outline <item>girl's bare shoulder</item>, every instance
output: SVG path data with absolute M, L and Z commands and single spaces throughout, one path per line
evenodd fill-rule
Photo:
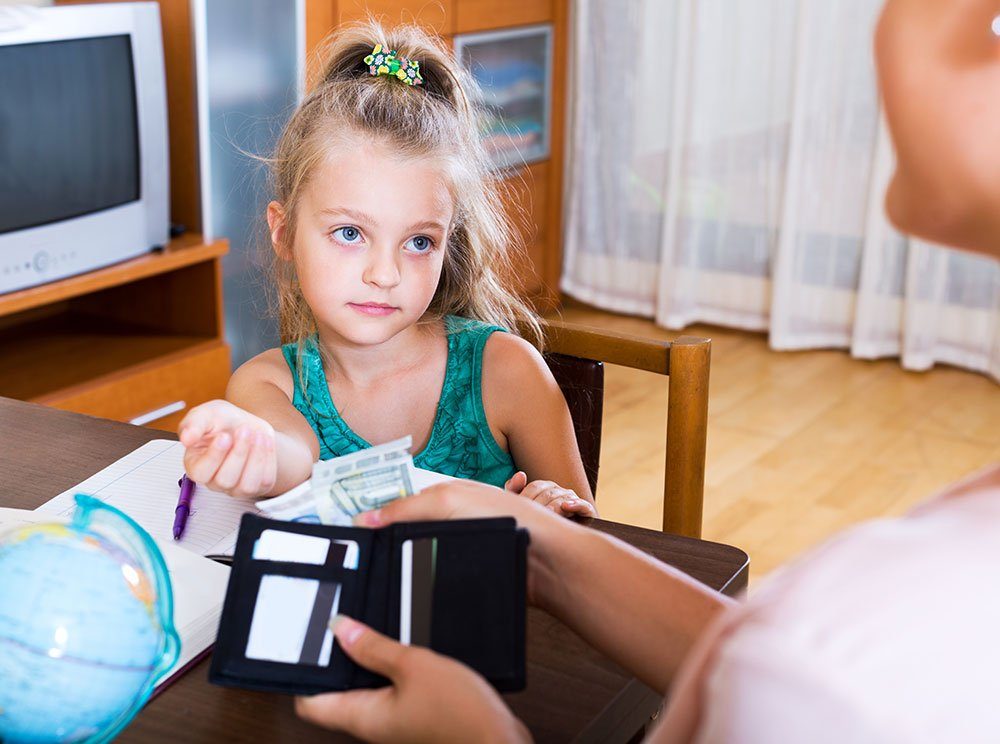
M 541 394 L 558 388 L 542 355 L 530 342 L 512 333 L 497 333 L 492 334 L 487 341 L 483 353 L 483 389 L 499 396 L 513 396 L 517 398 L 534 393 Z
M 240 366 L 233 374 L 229 383 L 229 390 L 253 387 L 262 384 L 272 384 L 290 397 L 294 391 L 294 385 L 291 372 L 280 348 L 273 348 L 265 351 L 253 357 Z

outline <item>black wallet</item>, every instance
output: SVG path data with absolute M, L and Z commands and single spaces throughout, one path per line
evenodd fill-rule
M 338 613 L 352 617 L 391 637 L 453 657 L 480 673 L 499 691 L 518 691 L 525 687 L 526 568 L 528 535 L 512 518 L 455 521 L 399 523 L 376 529 L 276 521 L 247 513 L 242 520 L 209 674 L 211 683 L 286 693 L 303 694 L 386 685 L 388 680 L 353 663 L 341 650 L 328 627 L 330 618 Z

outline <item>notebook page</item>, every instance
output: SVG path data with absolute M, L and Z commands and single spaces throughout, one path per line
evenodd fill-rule
M 167 682 L 172 674 L 181 669 L 195 657 L 214 643 L 230 573 L 230 568 L 164 542 L 158 541 L 169 571 L 174 597 L 174 624 L 182 640 L 179 658 L 168 674 L 158 682 L 157 687 Z
M 75 509 L 74 494 L 87 493 L 128 514 L 158 541 L 178 546 L 202 555 L 233 552 L 240 519 L 245 512 L 257 510 L 253 501 L 234 498 L 198 485 L 193 495 L 192 506 L 181 540 L 174 541 L 172 532 L 175 508 L 179 494 L 178 480 L 184 472 L 183 462 L 184 446 L 179 442 L 168 440 L 152 440 L 84 481 L 40 506 L 36 511 L 66 517 Z

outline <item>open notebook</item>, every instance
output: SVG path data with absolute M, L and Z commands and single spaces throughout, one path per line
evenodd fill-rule
M 75 508 L 74 495 L 78 493 L 89 494 L 127 513 L 159 542 L 172 544 L 204 556 L 233 554 L 241 517 L 246 512 L 260 513 L 273 519 L 294 519 L 311 506 L 308 481 L 280 496 L 262 501 L 238 499 L 198 485 L 194 493 L 191 512 L 181 539 L 174 542 L 172 535 L 174 511 L 179 493 L 178 481 L 184 472 L 183 460 L 184 448 L 180 441 L 152 440 L 80 483 L 40 506 L 36 511 L 68 517 Z M 413 485 L 415 492 L 437 482 L 452 480 L 449 476 L 414 468 Z
M 214 643 L 230 571 L 228 567 L 181 549 L 162 540 L 157 540 L 169 571 L 174 597 L 174 623 L 181 640 L 180 656 L 172 670 L 159 681 L 157 690 L 182 671 Z M 0 508 L 0 533 L 19 526 L 55 520 L 55 514 L 6 508 Z
M 184 446 L 174 440 L 152 440 L 31 512 L 0 510 L 31 516 L 30 521 L 67 520 L 75 509 L 74 494 L 87 493 L 126 513 L 142 526 L 160 545 L 170 571 L 175 600 L 175 623 L 182 640 L 181 656 L 174 670 L 158 687 L 184 670 L 185 666 L 205 653 L 214 643 L 229 575 L 229 568 L 201 556 L 234 554 L 241 516 L 247 512 L 259 513 L 274 519 L 295 519 L 312 508 L 308 481 L 280 496 L 262 501 L 239 499 L 197 485 L 191 510 L 182 539 L 175 541 L 172 534 L 174 511 L 179 493 L 178 481 L 183 473 Z M 412 484 L 416 490 L 451 477 L 416 468 Z
M 174 513 L 179 493 L 178 481 L 184 472 L 183 462 L 184 448 L 180 442 L 168 440 L 152 440 L 79 484 L 65 491 L 39 507 L 36 511 L 68 517 L 75 508 L 74 495 L 80 493 L 89 494 L 123 511 L 135 520 L 160 543 L 169 543 L 201 555 L 220 554 L 231 555 L 234 549 L 240 519 L 245 512 L 258 510 L 253 501 L 237 499 L 197 485 L 193 498 L 192 507 L 182 538 L 174 542 L 172 535 Z

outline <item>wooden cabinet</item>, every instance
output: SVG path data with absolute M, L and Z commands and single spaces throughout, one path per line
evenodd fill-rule
M 455 0 L 455 13 L 454 33 L 464 33 L 496 29 L 515 26 L 552 22 L 555 17 L 553 5 L 561 0 Z
M 0 396 L 41 403 L 68 410 L 172 430 L 190 407 L 224 394 L 230 373 L 229 350 L 222 337 L 221 258 L 228 248 L 224 240 L 205 245 L 198 236 L 187 236 L 170 243 L 164 250 L 81 275 L 0 296 Z
M 416 23 L 435 33 L 446 36 L 454 33 L 455 12 L 456 0 L 438 0 L 434 2 L 413 2 L 413 0 L 338 0 L 334 0 L 335 10 L 335 23 L 343 23 L 360 20 L 373 16 L 387 25 L 402 23 Z
M 547 196 L 546 189 L 548 164 L 544 162 L 526 167 L 506 178 L 508 217 L 522 237 L 522 253 L 512 256 L 513 280 L 514 286 L 526 296 L 535 297 L 543 295 L 544 281 L 543 267 L 548 243 L 548 226 L 545 218 Z
M 411 0 L 307 0 L 306 30 L 307 52 L 311 71 L 318 67 L 321 42 L 340 24 L 374 16 L 387 25 L 415 22 L 444 37 L 450 46 L 458 34 L 492 31 L 537 24 L 550 24 L 552 28 L 552 76 L 549 130 L 550 155 L 547 159 L 505 174 L 509 195 L 509 213 L 522 230 L 524 253 L 515 257 L 516 287 L 542 311 L 553 309 L 559 302 L 559 281 L 561 268 L 562 186 L 568 30 L 568 0 L 440 0 L 431 3 Z

